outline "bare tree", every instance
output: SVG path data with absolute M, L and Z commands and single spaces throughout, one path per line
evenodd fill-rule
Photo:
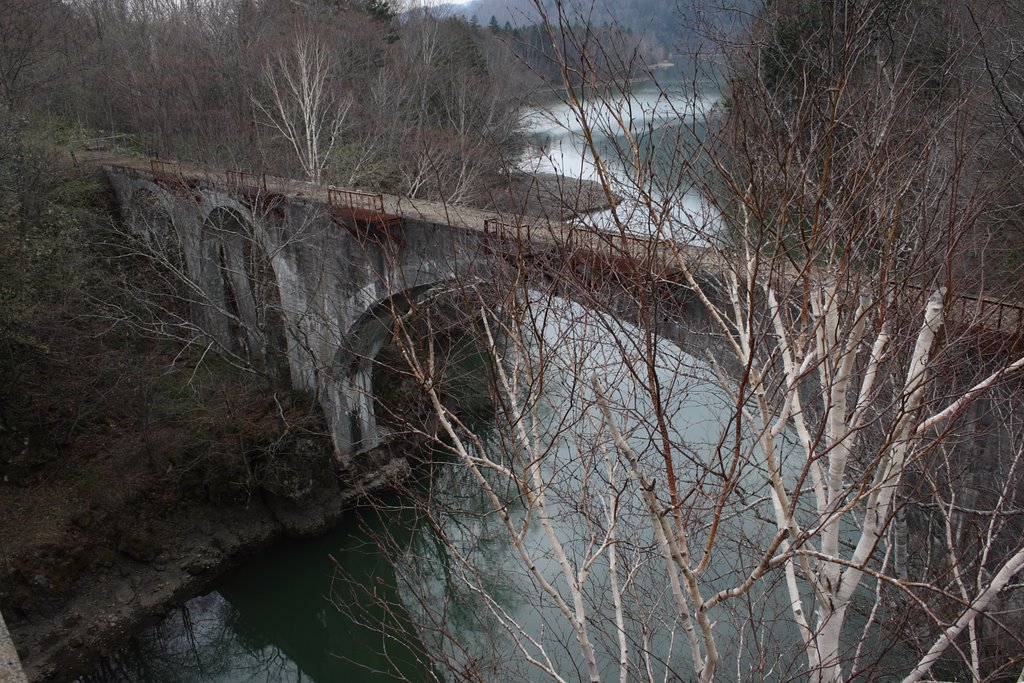
M 351 93 L 339 92 L 336 77 L 337 65 L 326 43 L 310 29 L 297 27 L 290 38 L 289 44 L 263 65 L 263 77 L 267 92 L 266 103 L 258 97 L 253 100 L 270 125 L 288 142 L 310 182 L 319 183 L 332 151 L 344 126 L 353 98 Z
M 960 260 L 1001 191 L 971 172 L 971 150 L 986 132 L 969 126 L 970 106 L 948 79 L 973 46 L 912 13 L 866 3 L 765 8 L 745 47 L 735 51 L 724 106 L 707 111 L 662 89 L 655 100 L 671 112 L 674 133 L 657 135 L 653 115 L 637 126 L 638 94 L 627 80 L 597 85 L 595 73 L 562 61 L 565 106 L 607 195 L 625 197 L 595 228 L 501 229 L 490 248 L 504 260 L 486 284 L 457 283 L 465 309 L 473 312 L 494 387 L 493 429 L 480 429 L 444 397 L 444 354 L 432 336 L 397 316 L 398 372 L 413 379 L 429 402 L 433 420 L 405 425 L 454 457 L 468 477 L 454 492 L 435 489 L 423 507 L 431 536 L 444 548 L 442 587 L 428 577 L 431 558 L 397 547 L 415 617 L 439 660 L 469 679 L 517 668 L 555 680 L 804 678 L 828 682 L 893 675 L 921 681 L 938 665 L 982 681 L 1020 672 L 1020 657 L 1001 662 L 985 654 L 980 632 L 994 628 L 1020 643 L 1005 613 L 982 625 L 983 615 L 1021 571 L 1024 550 L 1018 534 L 1020 430 L 978 420 L 986 405 L 1017 416 L 1022 358 L 998 340 L 978 355 L 978 340 L 1013 333 L 981 312 L 977 281 L 966 281 Z M 632 75 L 640 66 L 589 40 L 566 4 L 546 22 L 555 51 L 570 44 L 585 64 Z M 975 485 L 966 506 L 960 478 L 972 435 L 985 428 L 987 445 L 978 457 L 1005 475 L 1006 486 Z M 464 599 L 474 606 L 473 625 L 489 634 L 478 642 L 458 628 L 446 606 Z M 465 527 L 469 518 L 483 534 L 498 534 L 508 551 L 489 558 Z M 980 518 L 986 522 L 976 544 L 959 537 Z M 702 211 L 679 211 L 679 199 L 700 196 Z M 938 40 L 945 46 L 933 63 L 919 57 Z M 668 163 L 653 163 L 651 150 L 667 150 Z
M 16 0 L 4 4 L 0 11 L 0 94 L 6 107 L 16 109 L 22 105 L 27 95 L 34 90 L 47 86 L 65 71 L 66 65 L 61 63 L 60 53 L 67 48 L 69 37 L 67 26 L 69 20 L 67 8 L 60 3 L 47 0 Z

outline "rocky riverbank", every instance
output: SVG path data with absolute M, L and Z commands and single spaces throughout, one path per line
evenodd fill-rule
M 119 509 L 75 516 L 62 534 L 63 541 L 22 545 L 16 557 L 5 553 L 1 577 L 4 615 L 30 681 L 67 681 L 90 672 L 103 657 L 119 649 L 141 628 L 159 619 L 168 609 L 194 596 L 239 560 L 285 537 L 313 536 L 329 529 L 360 499 L 389 487 L 409 474 L 406 458 L 385 452 L 360 474 L 343 477 L 323 477 L 299 497 L 276 496 L 262 491 L 240 504 L 191 503 L 173 508 L 158 499 L 133 497 Z M 6 495 L 7 509 L 17 507 L 16 495 Z M 4 526 L 15 520 L 8 514 Z

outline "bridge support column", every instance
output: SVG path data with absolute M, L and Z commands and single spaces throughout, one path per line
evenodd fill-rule
M 242 334 L 250 358 L 256 354 L 266 356 L 266 342 L 260 333 L 261 329 L 257 303 L 253 294 L 255 284 L 250 279 L 250 269 L 246 263 L 244 241 L 236 235 L 223 240 L 223 256 L 225 261 L 223 277 L 228 289 L 227 293 L 237 308 L 235 312 L 243 324 Z
M 330 405 L 325 412 L 329 413 L 331 433 L 337 455 L 345 468 L 351 466 L 355 457 L 380 445 L 381 440 L 376 420 L 372 387 L 372 364 L 365 362 L 358 364 L 353 374 L 345 378 L 330 391 Z

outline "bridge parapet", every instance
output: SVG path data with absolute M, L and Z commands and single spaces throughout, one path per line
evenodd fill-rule
M 199 202 L 201 189 L 219 190 L 237 198 L 248 199 L 261 195 L 268 198 L 296 198 L 325 204 L 331 220 L 359 238 L 367 237 L 381 245 L 387 242 L 400 246 L 404 242 L 400 225 L 411 219 L 481 235 L 485 249 L 490 255 L 502 250 L 507 254 L 514 248 L 530 256 L 553 249 L 572 256 L 571 260 L 562 257 L 562 264 L 614 270 L 623 275 L 636 271 L 638 264 L 672 281 L 682 281 L 676 266 L 680 256 L 690 263 L 700 263 L 701 271 L 728 273 L 728 264 L 710 250 L 673 243 L 657 237 L 635 236 L 521 216 L 504 216 L 481 210 L 402 197 L 368 193 L 239 171 L 224 172 L 170 160 L 118 159 L 108 166 L 150 174 L 152 179 L 176 197 L 189 196 Z M 1024 335 L 1024 305 L 1005 299 L 962 295 L 950 297 L 947 317 L 969 321 L 973 326 L 1018 336 Z
M 249 172 L 237 170 L 227 170 L 225 174 L 226 188 L 229 194 L 239 197 L 254 211 L 258 211 L 262 213 L 273 213 L 279 217 L 283 217 L 283 204 L 286 198 L 279 193 L 268 190 L 266 174 Z
M 966 320 L 974 321 L 983 328 L 994 330 L 1019 337 L 1024 333 L 1024 305 L 1007 300 L 994 299 L 987 297 L 975 297 L 968 295 L 953 296 L 954 302 L 949 306 L 952 310 L 950 315 Z
M 197 193 L 199 186 L 197 179 L 187 174 L 178 162 L 152 159 L 150 164 L 153 180 L 159 185 L 165 188 L 172 194 L 178 196 L 189 196 L 199 202 L 199 197 Z
M 402 230 L 405 222 L 403 216 L 385 211 L 384 195 L 329 187 L 327 191 L 327 208 L 333 222 L 349 231 L 353 236 L 359 239 L 367 238 L 382 244 L 389 241 L 400 247 L 404 244 Z

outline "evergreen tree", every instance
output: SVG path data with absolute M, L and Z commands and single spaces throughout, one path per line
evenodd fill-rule
M 489 25 L 489 29 L 492 34 L 497 35 L 501 30 L 495 15 L 492 15 L 490 19 Z
M 365 0 L 364 7 L 367 13 L 374 19 L 387 23 L 391 22 L 396 15 L 388 0 Z

